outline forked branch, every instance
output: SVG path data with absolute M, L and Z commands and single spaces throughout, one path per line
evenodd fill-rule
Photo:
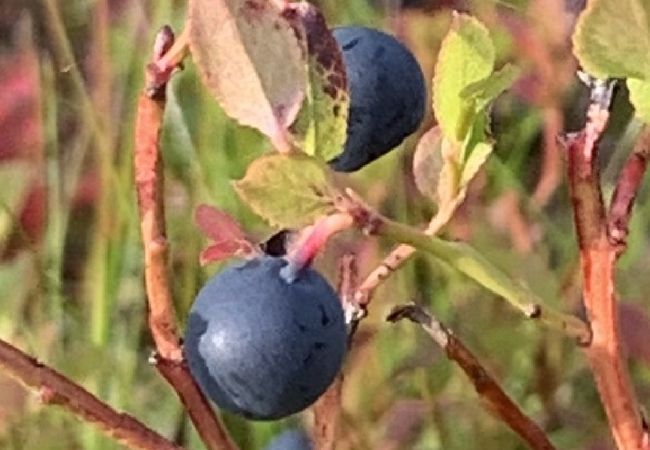
M 586 77 L 582 77 L 591 89 L 591 100 L 584 129 L 568 137 L 563 143 L 567 151 L 569 182 L 574 213 L 574 220 L 577 232 L 583 281 L 583 298 L 592 333 L 592 340 L 585 349 L 617 447 L 625 450 L 650 448 L 650 444 L 623 355 L 619 325 L 615 278 L 615 263 L 623 248 L 634 199 L 644 173 L 648 141 L 646 130 L 642 135 L 639 144 L 625 166 L 619 178 L 609 218 L 602 197 L 598 167 L 598 143 L 607 123 L 613 87 L 613 83 Z

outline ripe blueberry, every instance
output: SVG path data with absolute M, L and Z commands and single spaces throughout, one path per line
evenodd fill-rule
M 333 34 L 341 48 L 347 75 L 350 98 L 347 138 L 343 153 L 329 163 L 335 171 L 348 172 L 355 171 L 383 155 L 401 143 L 405 137 L 414 132 L 420 124 L 424 115 L 427 97 L 424 76 L 415 58 L 406 47 L 392 36 L 377 30 L 357 26 L 333 28 Z
M 185 339 L 184 350 L 191 372 L 203 390 L 220 408 L 252 419 L 269 420 L 281 418 L 302 410 L 314 402 L 328 387 L 340 369 L 346 349 L 346 329 L 341 304 L 334 290 L 319 273 L 308 267 L 303 268 L 291 283 L 280 275 L 280 270 L 287 265 L 286 259 L 263 256 L 230 267 L 217 274 L 202 288 L 191 309 Z
M 289 429 L 273 439 L 269 445 L 263 450 L 312 450 L 311 441 L 302 429 Z

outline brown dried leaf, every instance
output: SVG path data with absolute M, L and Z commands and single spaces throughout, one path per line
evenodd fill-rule
M 436 199 L 438 194 L 438 185 L 443 164 L 441 152 L 442 134 L 439 126 L 435 126 L 423 134 L 416 148 L 413 159 L 413 173 L 417 188 L 425 196 L 432 199 Z

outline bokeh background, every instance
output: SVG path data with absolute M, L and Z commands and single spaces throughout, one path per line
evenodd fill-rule
M 0 336 L 69 376 L 118 409 L 129 412 L 157 430 L 192 449 L 203 448 L 174 393 L 147 362 L 153 346 L 147 329 L 140 244 L 132 163 L 135 106 L 155 33 L 163 23 L 182 29 L 186 5 L 185 1 L 113 0 L 1 0 L 0 15 Z M 543 426 L 559 449 L 604 449 L 613 448 L 592 378 L 581 351 L 567 339 L 528 322 L 480 287 L 436 260 L 417 256 L 379 289 L 346 364 L 340 449 L 520 449 L 525 445 L 482 407 L 471 385 L 418 328 L 408 323 L 390 325 L 382 320 L 392 305 L 416 299 L 444 321 L 477 355 L 519 404 Z M 576 77 L 570 38 L 575 17 L 584 2 L 567 0 L 348 0 L 318 0 L 330 24 L 360 24 L 392 31 L 414 51 L 430 81 L 440 42 L 449 25 L 452 9 L 471 12 L 486 23 L 497 43 L 500 63 L 513 61 L 524 70 L 516 85 L 496 102 L 491 116 L 496 151 L 471 187 L 468 198 L 444 232 L 445 237 L 467 240 L 506 271 L 524 280 L 555 307 L 580 314 L 580 285 L 576 246 L 562 156 L 555 136 L 581 127 L 588 98 Z M 243 175 L 247 164 L 270 147 L 263 137 L 227 118 L 201 84 L 191 59 L 170 85 L 163 142 L 166 161 L 166 198 L 175 303 L 181 323 L 201 283 L 220 266 L 199 267 L 198 255 L 206 242 L 191 219 L 196 205 L 206 202 L 230 212 L 259 240 L 274 232 L 240 202 L 230 183 Z M 121 448 L 59 408 L 41 405 L 36 396 L 0 374 L 0 449 L 73 449 L 104 450 Z M 644 188 L 632 223 L 629 249 L 619 264 L 618 290 L 622 300 L 622 326 L 633 379 L 642 402 L 650 393 L 650 320 L 648 314 L 650 205 Z M 342 179 L 388 216 L 424 227 L 436 206 L 417 192 L 410 171 L 416 135 L 395 151 L 357 173 Z M 622 86 L 617 90 L 612 120 L 602 146 L 601 162 L 606 197 L 639 129 Z M 316 263 L 334 281 L 336 258 L 346 251 L 357 251 L 360 274 L 368 273 L 390 248 L 390 243 L 351 233 L 339 237 Z M 225 420 L 243 450 L 260 449 L 282 429 L 310 424 L 308 413 L 278 422 L 257 423 L 226 415 Z M 420 133 L 436 123 L 429 111 Z

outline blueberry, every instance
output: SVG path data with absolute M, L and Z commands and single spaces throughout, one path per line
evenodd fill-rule
M 286 259 L 264 256 L 231 266 L 214 276 L 200 291 L 191 309 L 185 339 L 184 350 L 191 372 L 205 393 L 222 409 L 255 420 L 273 420 L 301 411 L 314 402 L 329 386 L 340 369 L 346 349 L 346 330 L 342 308 L 336 293 L 324 278 L 312 268 L 302 268 L 294 282 L 289 283 L 280 276 L 280 271 L 287 263 Z
M 289 429 L 273 439 L 269 445 L 263 450 L 312 450 L 311 441 L 302 429 Z
M 400 144 L 406 136 L 412 133 L 419 127 L 424 115 L 427 98 L 424 76 L 415 58 L 405 46 L 393 37 L 378 30 L 355 26 L 334 28 L 332 33 L 341 48 L 346 69 L 350 96 L 350 104 L 348 120 L 348 134 L 343 153 L 329 163 L 335 171 L 348 172 L 355 171 L 378 158 Z

